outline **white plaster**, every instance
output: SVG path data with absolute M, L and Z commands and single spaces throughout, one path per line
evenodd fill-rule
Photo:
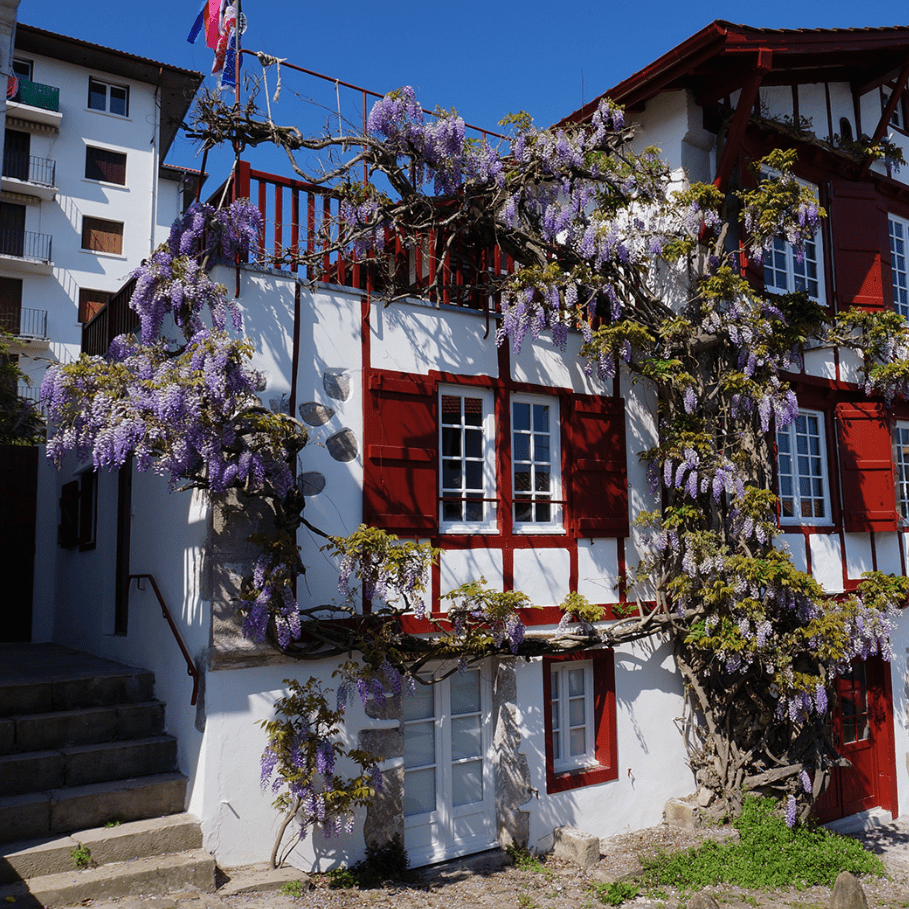
M 514 587 L 530 597 L 531 601 L 538 606 L 552 606 L 560 604 L 569 592 L 570 562 L 569 551 L 558 548 L 544 549 L 514 549 Z
M 800 571 L 807 572 L 807 558 L 805 541 L 805 537 L 801 534 L 781 534 L 777 539 L 777 545 L 781 547 L 784 545 L 788 550 L 791 556 L 794 567 Z
M 656 397 L 650 385 L 645 382 L 632 383 L 629 377 L 623 373 L 621 379 L 621 385 L 626 407 L 626 445 L 630 520 L 631 527 L 642 512 L 651 511 L 659 507 L 659 491 L 651 495 L 648 466 L 640 457 L 641 453 L 655 446 L 658 439 L 656 419 Z M 626 567 L 631 570 L 648 554 L 643 544 L 644 533 L 634 528 L 626 546 Z
M 502 554 L 500 549 L 475 548 L 464 550 L 443 550 L 440 559 L 440 591 L 442 595 L 470 581 L 485 578 L 489 590 L 500 591 L 504 590 Z M 442 600 L 442 610 L 447 611 L 449 601 Z M 520 583 L 516 581 L 516 586 L 520 587 Z
M 858 354 L 854 351 L 847 348 L 839 348 L 840 375 L 840 379 L 845 382 L 858 383 L 862 382 L 861 371 L 861 366 L 862 362 Z
M 672 720 L 681 714 L 682 686 L 668 645 L 649 640 L 617 648 L 615 656 L 618 774 L 617 780 L 550 795 L 546 792 L 543 701 L 541 660 L 516 663 L 518 689 L 516 701 L 518 723 L 523 735 L 520 750 L 527 757 L 532 785 L 539 794 L 521 808 L 530 812 L 530 847 L 542 851 L 552 848 L 552 831 L 556 826 L 571 825 L 601 837 L 660 823 L 666 799 L 690 794 L 695 788 L 679 725 Z
M 779 86 L 761 86 L 759 93 L 761 114 L 776 118 L 793 117 L 793 101 L 791 88 L 788 84 Z
M 895 765 L 897 789 L 897 797 L 900 814 L 905 817 L 909 803 L 909 613 L 905 609 L 900 612 L 891 633 L 891 644 L 893 655 L 889 668 L 892 688 Z
M 841 134 L 840 120 L 845 117 L 850 123 L 854 137 L 858 137 L 861 131 L 868 132 L 863 116 L 862 129 L 857 129 L 853 100 L 853 94 L 850 86 L 845 83 L 829 83 L 828 87 L 830 99 L 830 112 L 834 133 Z
M 569 388 L 578 393 L 595 394 L 612 393 L 611 382 L 605 383 L 594 376 L 587 376 L 585 372 L 585 360 L 579 356 L 583 340 L 579 333 L 573 331 L 567 338 L 565 350 L 560 349 L 548 334 L 536 339 L 527 336 L 518 354 L 512 354 L 512 376 L 516 381 L 551 387 Z
M 902 565 L 900 557 L 900 538 L 903 534 L 891 533 L 879 533 L 874 536 L 875 544 L 875 551 L 878 570 L 888 574 L 902 575 Z
M 798 85 L 799 111 L 801 116 L 812 120 L 809 129 L 822 138 L 826 137 L 830 132 L 828 124 L 825 87 L 823 83 L 814 83 Z
M 489 319 L 489 332 L 486 338 L 487 321 L 483 314 L 449 307 L 440 310 L 426 304 L 412 303 L 398 303 L 386 308 L 377 303 L 373 307 L 371 318 L 371 354 L 373 367 L 423 375 L 433 370 L 473 376 L 498 376 L 498 364 L 495 338 L 497 321 L 492 315 Z
M 860 579 L 863 572 L 872 571 L 874 567 L 871 548 L 871 533 L 845 533 L 844 538 L 846 554 L 846 563 L 847 579 Z
M 836 380 L 836 364 L 834 351 L 825 348 L 816 350 L 806 350 L 804 357 L 804 363 L 805 371 L 808 375 L 815 376 L 831 380 Z
M 813 576 L 824 588 L 829 593 L 843 592 L 842 546 L 839 536 L 835 534 L 810 534 L 809 540 Z
M 578 544 L 578 593 L 584 596 L 592 603 L 614 603 L 619 601 L 617 586 L 619 581 L 619 573 L 617 546 L 623 542 L 612 539 L 579 539 Z

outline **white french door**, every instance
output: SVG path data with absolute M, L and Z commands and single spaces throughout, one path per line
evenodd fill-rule
M 403 696 L 405 789 L 404 793 L 405 845 L 412 865 L 417 866 L 491 848 L 496 839 L 492 767 L 489 758 L 491 750 L 491 686 L 482 669 L 471 669 L 433 685 L 418 685 L 414 696 Z

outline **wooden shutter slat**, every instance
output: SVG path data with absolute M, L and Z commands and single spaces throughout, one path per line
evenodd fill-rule
M 899 522 L 896 501 L 890 430 L 886 410 L 882 404 L 876 402 L 838 403 L 836 410 L 842 476 L 844 527 L 847 532 L 875 532 L 896 531 Z
M 571 399 L 566 427 L 569 456 L 567 463 L 570 497 L 570 527 L 579 536 L 627 536 L 629 532 L 627 468 L 625 438 L 625 409 L 623 400 L 605 397 L 577 395 Z

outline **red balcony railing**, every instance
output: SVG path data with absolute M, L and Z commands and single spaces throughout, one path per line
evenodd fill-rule
M 83 326 L 81 351 L 86 354 L 100 356 L 106 354 L 112 340 L 118 335 L 137 331 L 140 323 L 137 313 L 128 307 L 135 287 L 136 278 L 129 281 Z

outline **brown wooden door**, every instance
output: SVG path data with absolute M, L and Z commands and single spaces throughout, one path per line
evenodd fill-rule
M 893 810 L 888 782 L 892 777 L 893 760 L 890 728 L 892 721 L 886 677 L 888 666 L 877 656 L 864 661 L 855 661 L 848 672 L 836 679 L 831 725 L 833 741 L 839 753 L 851 763 L 851 767 L 835 768 L 829 788 L 816 803 L 815 814 L 822 823 L 880 806 Z
M 31 641 L 33 583 L 35 550 L 35 532 L 38 450 L 35 446 L 0 445 L 0 575 L 3 579 L 3 589 L 0 595 L 0 643 Z

